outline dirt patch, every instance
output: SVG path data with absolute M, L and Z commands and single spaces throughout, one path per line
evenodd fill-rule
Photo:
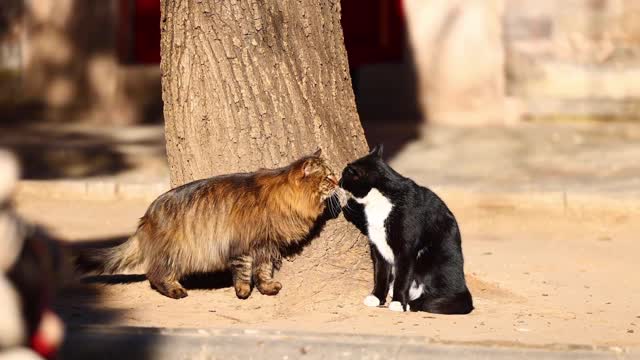
M 511 302 L 523 302 L 527 300 L 523 297 L 515 294 L 507 289 L 501 288 L 499 284 L 484 281 L 473 275 L 466 274 L 467 284 L 471 292 L 477 296 L 495 299 L 496 301 Z
M 286 262 L 277 277 L 283 281 L 283 291 L 276 297 L 263 296 L 256 292 L 247 300 L 238 300 L 232 289 L 212 279 L 203 278 L 189 289 L 189 297 L 179 300 L 169 299 L 152 290 L 143 276 L 90 279 L 72 286 L 59 298 L 57 307 L 69 324 L 129 325 L 151 327 L 275 329 L 297 331 L 421 336 L 440 342 L 502 343 L 539 346 L 580 344 L 602 346 L 640 346 L 639 323 L 640 284 L 630 275 L 637 272 L 637 255 L 640 251 L 637 235 L 639 227 L 626 221 L 621 224 L 558 217 L 550 218 L 544 214 L 517 214 L 493 213 L 489 210 L 457 208 L 452 204 L 462 228 L 466 270 L 476 309 L 468 316 L 446 316 L 423 313 L 394 313 L 385 308 L 366 308 L 361 301 L 370 292 L 372 279 L 370 259 L 364 251 L 357 261 L 319 263 L 316 252 L 304 252 L 295 262 Z M 56 233 L 74 241 L 100 240 L 129 234 L 147 206 L 147 202 L 125 201 L 115 202 L 50 200 L 22 198 L 16 203 L 22 213 L 47 225 Z M 357 246 L 358 238 L 350 242 L 341 242 L 345 247 Z

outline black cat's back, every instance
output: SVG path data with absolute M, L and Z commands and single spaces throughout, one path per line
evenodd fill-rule
M 420 215 L 416 218 L 423 220 L 421 223 L 404 224 L 407 226 L 414 226 L 421 227 L 421 238 L 418 246 L 419 250 L 414 272 L 418 282 L 423 284 L 425 290 L 421 297 L 410 302 L 411 310 L 443 314 L 468 314 L 474 309 L 471 295 L 466 285 L 463 267 L 464 262 L 462 250 L 460 229 L 454 215 L 443 200 L 431 190 L 414 183 L 417 191 L 421 195 L 416 197 L 416 203 L 408 204 L 412 210 Z M 424 202 L 420 205 L 418 201 Z

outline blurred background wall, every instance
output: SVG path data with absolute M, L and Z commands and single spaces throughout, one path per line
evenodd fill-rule
M 526 111 L 525 116 L 533 118 L 569 119 L 594 118 L 605 120 L 625 119 L 638 121 L 640 111 L 640 2 L 636 0 L 506 0 L 504 25 L 505 33 L 507 94 L 522 101 Z
M 564 119 L 637 120 L 640 91 L 640 3 L 635 0 L 393 0 L 343 0 L 343 27 L 360 113 L 366 118 L 381 118 L 386 121 L 417 120 L 419 108 L 429 122 L 464 125 L 481 125 L 533 119 Z M 159 0 L 1 0 L 0 10 L 0 125 L 23 124 L 35 121 L 117 124 L 156 123 L 162 120 L 159 62 L 160 14 Z
M 71 122 L 80 121 L 109 124 L 127 124 L 154 121 L 161 119 L 160 73 L 156 63 L 149 65 L 135 57 L 135 41 L 155 41 L 159 60 L 159 8 L 156 3 L 149 9 L 148 2 L 139 1 L 137 18 L 142 19 L 150 17 L 143 12 L 152 10 L 152 23 L 141 22 L 142 27 L 131 27 L 134 2 L 109 0 L 4 0 L 0 5 L 2 21 L 0 31 L 0 48 L 9 48 L 20 54 L 9 57 L 4 56 L 0 63 L 4 84 L 6 78 L 11 78 L 12 86 L 1 86 L 3 122 L 7 124 L 37 121 Z M 134 38 L 138 34 L 153 33 L 157 38 Z

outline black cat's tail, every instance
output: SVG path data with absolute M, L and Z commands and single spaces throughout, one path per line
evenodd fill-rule
M 417 299 L 409 303 L 411 311 L 422 311 L 439 314 L 469 314 L 474 308 L 471 294 L 466 288 L 465 291 L 449 296 L 441 296 L 437 297 L 424 294 Z

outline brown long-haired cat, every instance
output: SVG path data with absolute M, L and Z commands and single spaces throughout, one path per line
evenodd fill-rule
M 276 295 L 283 285 L 273 279 L 274 268 L 279 266 L 282 251 L 289 246 L 298 243 L 306 237 L 325 208 L 325 200 L 334 194 L 338 188 L 336 178 L 318 150 L 313 155 L 304 157 L 283 168 L 259 170 L 255 172 L 224 175 L 198 180 L 173 189 L 158 197 L 150 206 L 140 221 L 136 233 L 124 244 L 108 249 L 95 249 L 80 256 L 77 261 L 79 268 L 104 273 L 114 273 L 142 265 L 146 268 L 146 275 L 152 286 L 165 296 L 177 299 L 188 295 L 178 280 L 187 275 L 231 269 L 236 295 L 243 300 L 250 295 L 252 280 L 263 295 Z

